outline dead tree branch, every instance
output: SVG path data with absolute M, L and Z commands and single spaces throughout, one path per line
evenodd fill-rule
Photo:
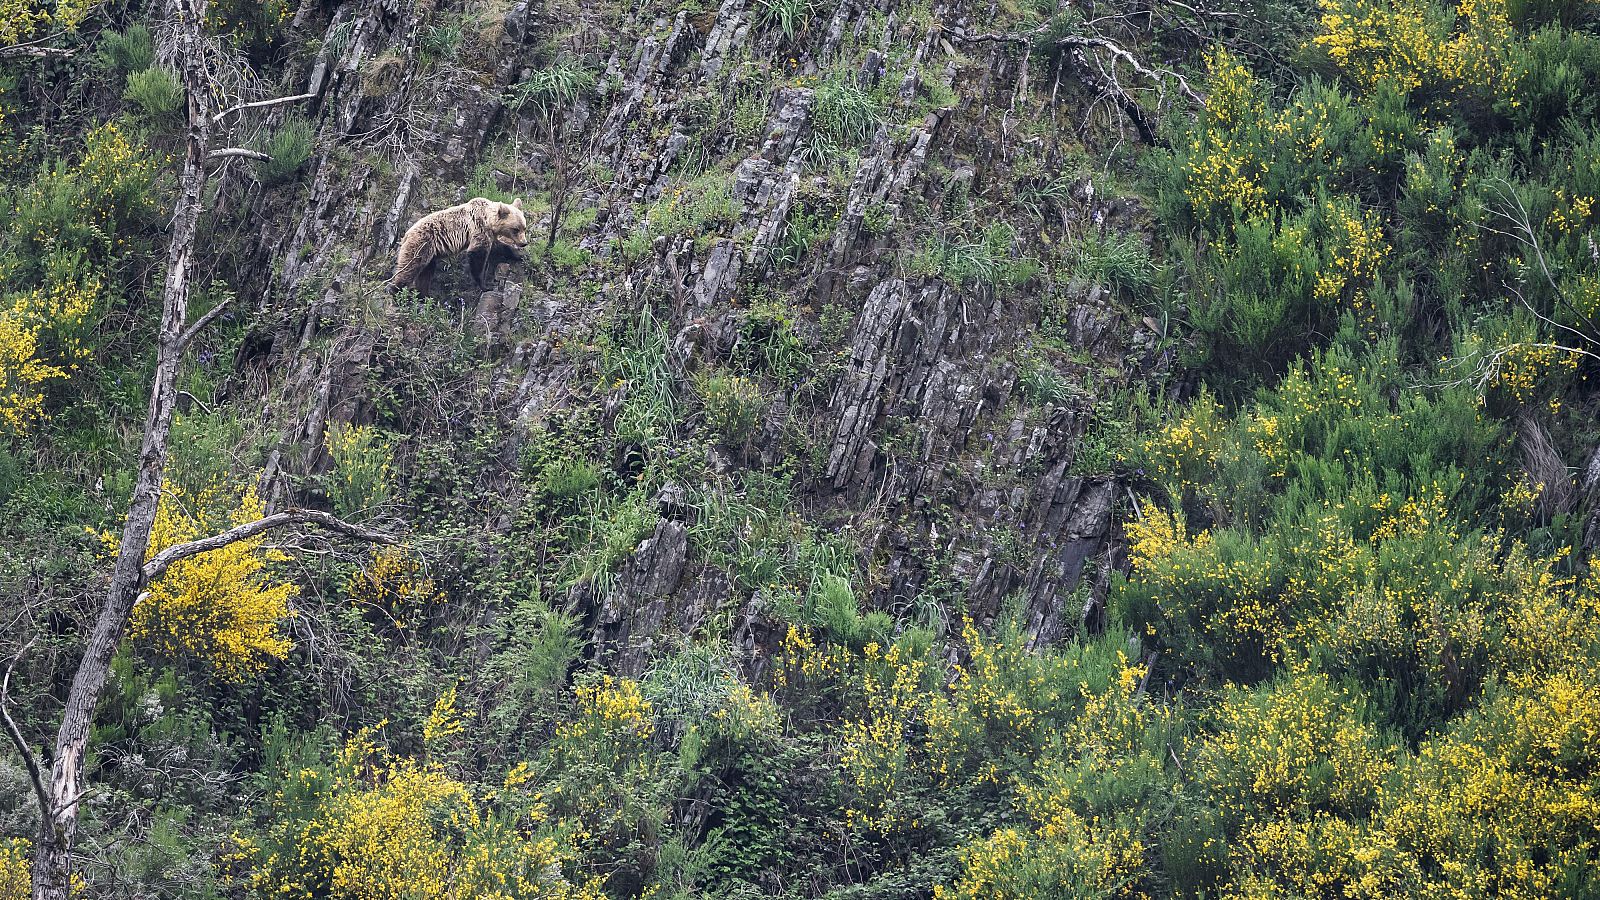
M 247 110 L 266 108 L 304 100 L 313 99 L 319 95 L 315 92 L 238 104 L 215 114 L 210 120 L 213 125 L 221 124 L 228 116 Z
M 1164 94 L 1169 83 L 1192 105 L 1204 106 L 1205 97 L 1195 91 L 1184 76 L 1173 70 L 1147 66 L 1133 53 L 1118 43 L 1101 35 L 1070 35 L 1056 39 L 1050 45 L 1068 54 L 1083 81 L 1101 96 L 1114 102 L 1130 120 L 1142 141 L 1150 146 L 1162 143 L 1151 118 L 1118 79 L 1115 66 L 1120 62 Z M 989 42 L 1011 44 L 1029 47 L 1034 45 L 1041 32 L 1036 31 L 1028 34 L 985 33 L 971 34 L 951 33 L 955 42 L 969 44 Z M 1103 52 L 1113 57 L 1109 66 L 1096 53 Z
M 231 293 L 223 297 L 215 306 L 186 328 L 181 334 L 178 340 L 180 350 L 188 345 L 194 337 L 229 308 L 234 298 Z
M 227 158 L 240 157 L 262 161 L 271 161 L 270 155 L 262 152 L 241 148 L 228 148 L 209 151 L 206 157 L 207 161 Z
M 40 766 L 19 727 L 9 712 L 9 685 L 14 668 L 33 643 L 30 639 L 10 662 L 0 683 L 0 714 L 7 733 L 22 759 L 35 792 L 42 821 L 49 821 L 54 818 L 49 794 Z
M 23 58 L 52 58 L 69 57 L 75 55 L 76 51 L 67 49 L 37 46 L 19 46 L 0 48 L 0 60 Z
M 146 584 L 155 581 L 174 563 L 188 557 L 219 549 L 241 540 L 245 540 L 270 530 L 296 523 L 312 523 L 345 535 L 378 544 L 396 544 L 399 539 L 394 535 L 346 522 L 327 512 L 302 509 L 289 509 L 233 528 L 219 534 L 172 546 L 155 555 L 143 567 L 142 573 Z
M 1134 54 L 1114 42 L 1104 38 L 1089 36 L 1069 36 L 1058 40 L 1055 45 L 1066 48 L 1095 48 L 1105 50 L 1128 65 L 1134 72 L 1147 79 L 1158 84 L 1164 84 L 1169 80 L 1177 84 L 1179 91 L 1192 103 L 1198 106 L 1205 106 L 1205 98 L 1193 90 L 1185 78 L 1177 72 L 1167 69 L 1152 69 L 1142 65 Z

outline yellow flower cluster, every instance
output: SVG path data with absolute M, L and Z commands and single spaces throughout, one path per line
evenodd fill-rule
M 1230 210 L 1236 210 L 1246 218 L 1257 218 L 1265 213 L 1266 192 L 1262 181 L 1266 168 L 1264 162 L 1249 152 L 1246 144 L 1234 141 L 1230 136 L 1241 127 L 1254 125 L 1265 117 L 1266 112 L 1257 83 L 1247 68 L 1227 51 L 1219 48 L 1208 56 L 1209 91 L 1206 107 L 1206 121 L 1209 127 L 1198 130 L 1187 148 L 1189 156 L 1184 194 L 1197 214 L 1206 219 L 1227 221 Z
M 727 733 L 735 735 L 774 734 L 781 724 L 781 711 L 778 706 L 770 697 L 756 692 L 743 683 L 739 683 L 731 690 L 724 703 L 711 713 L 711 720 Z
M 1221 441 L 1226 425 L 1221 410 L 1209 393 L 1202 392 L 1176 421 L 1165 424 L 1143 443 L 1143 454 L 1153 475 L 1179 494 L 1209 482 L 1214 475 L 1221 450 Z
M 781 690 L 841 672 L 846 666 L 846 657 L 842 648 L 824 643 L 820 643 L 812 633 L 791 624 L 779 649 L 774 676 L 777 688 Z
M 44 415 L 44 397 L 40 387 L 49 380 L 67 378 L 88 352 L 77 339 L 77 332 L 94 306 L 104 287 L 97 276 L 86 276 L 71 280 L 60 281 L 12 296 L 8 303 L 0 303 L 0 430 L 20 433 Z
M 464 729 L 463 717 L 457 706 L 457 686 L 453 684 L 436 699 L 423 729 L 424 744 L 431 749 L 443 742 L 462 733 Z
M 1135 571 L 1142 571 L 1154 564 L 1168 559 L 1179 549 L 1186 546 L 1204 546 L 1209 540 L 1209 534 L 1204 532 L 1196 535 L 1192 542 L 1188 539 L 1186 526 L 1180 513 L 1172 513 L 1157 506 L 1147 498 L 1144 504 L 1145 514 L 1142 519 L 1128 523 L 1126 530 L 1130 561 Z
M 277 801 L 287 816 L 280 820 L 273 847 L 240 837 L 230 862 L 245 872 L 240 882 L 265 897 L 348 900 L 602 900 L 598 883 L 572 883 L 561 871 L 577 857 L 569 836 L 545 826 L 546 807 L 537 803 L 523 815 L 520 828 L 505 821 L 466 786 L 437 767 L 390 757 L 373 749 L 363 732 L 343 754 L 344 762 L 333 778 L 309 768 L 291 777 L 294 803 L 281 793 Z M 370 760 L 370 774 L 351 762 Z M 291 807 L 309 803 L 311 810 Z
M 370 426 L 343 426 L 331 428 L 325 433 L 324 442 L 333 463 L 332 471 L 327 474 L 329 496 L 338 511 L 346 515 L 351 515 L 381 504 L 389 500 L 393 447 L 393 441 Z
M 1554 674 L 1498 699 L 1445 735 L 1422 744 L 1399 790 L 1381 809 L 1377 825 L 1407 851 L 1409 865 L 1433 874 L 1416 895 L 1441 898 L 1497 897 L 1524 900 L 1568 895 L 1565 879 L 1592 866 L 1600 809 L 1593 778 L 1594 749 L 1600 736 L 1600 697 L 1591 672 Z
M 158 172 L 157 160 L 113 121 L 85 134 L 83 155 L 76 164 L 47 170 L 24 190 L 21 207 L 54 211 L 44 219 L 34 216 L 23 222 L 20 235 L 43 248 L 57 240 L 61 212 L 53 209 L 63 202 L 69 205 L 72 227 L 91 230 L 117 250 L 122 248 L 125 240 L 117 235 L 118 223 L 147 214 L 154 206 L 148 191 Z
M 298 590 L 292 583 L 275 583 L 266 572 L 271 563 L 287 560 L 287 555 L 268 546 L 266 536 L 260 535 L 175 562 L 134 608 L 129 633 L 132 640 L 148 643 L 164 655 L 189 655 L 207 662 L 223 679 L 240 680 L 261 670 L 271 660 L 284 658 L 291 646 L 278 627 L 291 614 L 288 603 Z M 223 522 L 216 513 L 232 492 L 214 485 L 191 496 L 180 487 L 171 485 L 162 496 L 151 533 L 148 557 L 166 548 L 263 517 L 264 510 L 252 487 L 243 492 Z
M 1423 76 L 1442 55 L 1443 48 L 1427 22 L 1427 5 L 1419 0 L 1319 0 L 1322 32 L 1310 43 L 1324 50 L 1332 61 L 1363 89 L 1369 91 L 1386 82 L 1407 91 L 1422 85 Z
M 1137 888 L 1137 877 L 1143 867 L 1145 847 L 1135 832 L 1124 826 L 1109 826 L 1087 821 L 1068 810 L 1062 827 L 1029 832 L 1013 827 L 1000 828 L 986 838 L 964 847 L 960 854 L 962 876 L 952 885 L 935 886 L 935 900 L 1034 900 L 1059 897 L 1141 898 L 1149 896 Z
M 649 701 L 642 696 L 638 681 L 606 675 L 590 683 L 577 686 L 574 692 L 578 704 L 574 720 L 560 727 L 560 736 L 570 740 L 580 740 L 596 736 L 606 738 L 623 737 L 648 738 L 654 733 L 654 711 Z
M 1314 290 L 1316 299 L 1330 303 L 1348 295 L 1351 303 L 1358 310 L 1368 310 L 1365 290 L 1376 278 L 1379 267 L 1387 256 L 1390 249 L 1375 214 L 1354 209 L 1354 203 L 1335 203 L 1328 207 L 1328 225 L 1331 235 L 1328 245 L 1331 255 L 1318 275 Z
M 1584 195 L 1568 195 L 1564 187 L 1557 187 L 1555 191 L 1555 202 L 1548 218 L 1549 226 L 1563 234 L 1573 234 L 1585 227 L 1594 212 L 1595 198 Z
M 403 628 L 429 604 L 437 602 L 442 596 L 432 579 L 427 575 L 415 551 L 399 544 L 373 549 L 368 566 L 352 573 L 347 583 L 347 591 L 352 602 L 381 612 L 391 618 L 397 627 Z
M 48 3 L 37 0 L 0 0 L 0 48 L 14 46 L 32 38 L 38 33 L 72 31 L 95 4 L 90 0 L 58 0 Z
M 1542 388 L 1545 380 L 1554 375 L 1575 372 L 1580 362 L 1579 355 L 1549 343 L 1516 342 L 1500 356 L 1487 385 L 1505 391 L 1520 404 L 1532 399 Z
M 1219 127 L 1231 129 L 1244 125 L 1252 125 L 1264 118 L 1266 111 L 1257 81 L 1249 70 L 1237 57 L 1218 45 L 1206 58 L 1209 88 L 1205 109 L 1206 116 Z
M 1197 215 L 1206 220 L 1227 221 L 1229 210 L 1235 210 L 1246 219 L 1260 218 L 1266 211 L 1266 191 L 1262 181 L 1266 166 L 1249 151 L 1248 145 L 1231 140 L 1220 131 L 1205 131 L 1192 139 L 1189 146 L 1190 156 L 1184 193 Z
M 914 820 L 914 814 L 893 802 L 913 751 L 906 738 L 920 714 L 935 698 L 922 688 L 928 665 L 925 657 L 909 655 L 898 643 L 884 650 L 875 641 L 864 648 L 860 676 L 866 719 L 848 721 L 842 726 L 840 764 L 858 800 L 846 810 L 847 823 L 853 828 L 866 827 L 883 833 Z
M 1346 812 L 1367 808 L 1390 768 L 1376 731 L 1357 717 L 1353 701 L 1320 674 L 1307 674 L 1262 691 L 1238 689 L 1227 696 L 1214 713 L 1215 733 L 1202 740 L 1193 764 L 1195 778 L 1204 785 L 1225 816 L 1248 823 L 1302 805 L 1328 805 Z
M 32 844 L 24 839 L 14 838 L 0 842 L 0 900 L 27 900 L 31 895 L 30 864 Z
M 1493 88 L 1503 80 L 1507 67 L 1505 55 L 1511 32 L 1505 0 L 1461 0 L 1453 24 L 1436 21 L 1426 0 L 1320 0 L 1322 32 L 1311 40 L 1350 79 L 1369 94 L 1385 83 L 1406 93 L 1428 84 L 1443 88 L 1464 85 Z

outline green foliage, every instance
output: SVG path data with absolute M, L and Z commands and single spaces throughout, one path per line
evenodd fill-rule
M 533 72 L 510 89 L 508 101 L 516 109 L 531 105 L 537 114 L 547 117 L 552 116 L 556 111 L 573 106 L 595 86 L 595 77 L 593 73 L 569 62 L 558 62 L 550 66 Z
M 1593 378 L 1600 305 L 1600 47 L 1593 5 L 1562 0 L 1250 2 L 1202 41 L 1235 47 L 1194 59 L 1185 25 L 1122 34 L 1119 47 L 1189 78 L 1207 99 L 1190 110 L 1166 73 L 1167 104 L 1116 56 L 1120 82 L 1162 122 L 1164 147 L 1111 146 L 1098 105 L 1079 127 L 1067 81 L 989 78 L 1010 49 L 938 37 L 962 9 L 867 9 L 825 48 L 811 0 L 762 0 L 749 13 L 760 38 L 730 54 L 709 90 L 684 90 L 681 56 L 622 123 L 627 147 L 661 146 L 675 129 L 693 139 L 630 211 L 607 192 L 642 160 L 568 160 L 576 206 L 531 253 L 554 306 L 516 321 L 507 355 L 466 328 L 471 307 L 344 296 L 372 309 L 352 332 L 323 304 L 289 310 L 254 247 L 294 193 L 213 179 L 190 317 L 237 290 L 232 337 L 199 343 L 184 365 L 159 542 L 211 532 L 262 510 L 205 488 L 237 482 L 276 442 L 290 501 L 401 521 L 409 543 L 372 552 L 311 540 L 291 567 L 265 543 L 196 559 L 184 584 L 152 585 L 97 716 L 80 848 L 88 895 L 401 898 L 885 897 L 1539 898 L 1599 896 L 1600 589 L 1586 537 L 1594 512 L 1576 480 L 1595 443 Z M 2 79 L 0 370 L 0 593 L 24 596 L 5 657 L 23 648 L 10 702 L 30 734 L 44 733 L 107 564 L 88 526 L 113 529 L 129 495 L 159 296 L 171 123 L 182 102 L 135 5 L 93 39 L 98 65 L 58 85 L 59 63 L 22 61 Z M 498 71 L 532 71 L 503 97 L 543 143 L 582 141 L 615 96 L 591 67 L 680 16 L 703 36 L 714 5 L 586 10 L 546 44 L 513 47 L 501 2 L 414 9 L 415 62 L 379 46 L 361 62 L 366 92 L 417 112 Z M 952 344 L 930 349 L 916 308 L 886 338 L 891 356 L 864 448 L 882 479 L 836 489 L 823 475 L 861 287 L 898 262 L 899 274 L 945 281 Z M 770 258 L 756 259 L 728 163 L 756 151 L 778 85 L 816 90 L 788 219 Z M 252 85 L 288 84 L 286 66 L 347 53 L 363 31 L 344 20 L 317 47 L 290 46 L 289 4 L 211 0 L 219 62 Z M 297 380 L 259 367 L 298 333 L 306 363 L 372 345 L 355 411 L 374 425 L 329 430 L 325 455 L 279 435 Z M 932 109 L 945 109 L 922 176 L 860 209 L 864 256 L 837 273 L 818 269 L 868 145 L 884 133 L 894 154 Z M 235 666 L 190 653 L 153 670 L 151 648 L 185 649 L 220 610 L 204 600 L 256 582 L 274 592 Z M 1067 64 L 1057 38 L 1092 33 L 1081 10 L 1002 2 L 983 30 L 1031 35 L 1038 61 Z M 0 760 L 0 894 L 26 876 L 27 777 Z M 457 190 L 503 200 L 531 175 L 511 122 Z M 312 126 L 293 117 L 259 139 L 261 184 L 292 183 L 315 151 Z M 951 363 L 1013 388 L 971 394 L 957 434 L 922 433 Z M 723 240 L 746 261 L 728 300 L 697 309 L 679 290 Z M 149 149 L 125 122 L 77 133 L 76 111 L 113 106 L 119 85 Z M 397 146 L 379 132 L 330 158 L 362 169 Z M 869 47 L 885 71 L 862 77 Z
M 145 117 L 151 121 L 169 125 L 176 121 L 178 111 L 184 100 L 183 91 L 175 76 L 165 68 L 151 67 L 131 73 L 128 77 L 124 99 L 134 103 L 142 110 Z
M 601 471 L 594 463 L 584 459 L 562 459 L 544 468 L 539 477 L 539 489 L 557 503 L 574 500 L 595 490 L 600 484 Z
M 155 63 L 155 52 L 153 35 L 147 26 L 137 22 L 122 32 L 106 32 L 101 38 L 97 47 L 97 54 L 102 65 L 110 69 L 131 75 L 145 71 Z
M 793 40 L 806 25 L 813 10 L 813 0 L 759 0 L 759 20 L 763 27 L 774 28 L 782 34 L 786 40 Z
M 831 143 L 837 145 L 856 145 L 869 139 L 881 120 L 881 99 L 862 88 L 847 76 L 835 75 L 822 82 L 816 89 L 812 127 Z
M 729 233 L 738 223 L 743 209 L 733 196 L 731 175 L 726 172 L 710 171 L 692 180 L 671 186 L 647 210 L 642 227 L 623 241 L 620 249 L 627 260 L 641 259 L 658 238 L 665 236 L 687 237 L 691 239 L 695 248 L 701 251 L 709 248 L 714 240 Z
M 646 306 L 631 320 L 614 325 L 602 336 L 599 366 L 602 385 L 619 392 L 622 400 L 613 424 L 613 431 L 619 442 L 649 449 L 676 430 L 678 411 L 676 380 L 666 327 Z
M 1072 249 L 1072 274 L 1075 278 L 1106 283 L 1129 294 L 1136 294 L 1148 290 L 1154 279 L 1157 270 L 1148 249 L 1137 236 L 1119 231 L 1094 231 L 1081 237 Z
M 1064 403 L 1075 394 L 1072 384 L 1047 359 L 1036 353 L 1030 353 L 1023 356 L 1018 364 L 1017 383 L 1023 394 L 1030 402 L 1040 405 Z
M 738 446 L 749 440 L 759 427 L 766 410 L 766 402 L 757 385 L 749 380 L 736 375 L 714 373 L 701 376 L 697 384 L 703 412 L 708 426 L 731 446 Z
M 258 162 L 258 174 L 264 184 L 273 185 L 284 183 L 294 178 L 310 157 L 314 149 L 315 133 L 310 123 L 297 116 L 292 116 L 271 133 L 261 148 L 271 158 Z
M 422 52 L 438 58 L 451 58 L 462 42 L 464 28 L 461 22 L 436 22 L 423 29 L 419 47 Z
M 928 238 L 919 251 L 910 258 L 906 266 L 913 275 L 940 278 L 958 285 L 984 284 L 997 287 L 1019 285 L 1037 273 L 1040 264 L 1034 259 L 1016 252 L 1017 234 L 1011 226 L 998 220 L 986 228 L 978 240 L 952 239 L 940 233 Z

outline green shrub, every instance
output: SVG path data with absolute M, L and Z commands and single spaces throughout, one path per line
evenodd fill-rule
M 449 59 L 453 55 L 462 42 L 464 27 L 460 21 L 433 23 L 422 30 L 419 49 L 424 53 L 434 57 Z
M 128 77 L 124 98 L 138 105 L 145 117 L 154 122 L 170 124 L 176 121 L 176 115 L 184 100 L 184 91 L 173 74 L 163 68 L 151 67 L 131 73 Z
M 882 118 L 882 100 L 874 94 L 863 89 L 848 75 L 835 74 L 816 87 L 812 127 L 832 143 L 845 146 L 857 145 L 871 138 Z
M 1073 265 L 1072 274 L 1077 278 L 1105 283 L 1126 293 L 1135 294 L 1147 290 L 1154 280 L 1156 269 L 1149 250 L 1138 236 L 1120 231 L 1096 231 L 1080 238 L 1072 248 Z
M 697 382 L 707 426 L 731 446 L 739 446 L 748 441 L 760 427 L 766 410 L 766 401 L 758 385 L 749 379 L 723 373 L 713 373 L 701 377 Z
M 343 517 L 354 517 L 387 503 L 392 497 L 391 475 L 394 439 L 368 426 L 344 426 L 329 430 L 325 437 L 326 446 L 333 465 L 326 478 L 327 493 L 336 511 Z
M 545 467 L 539 477 L 539 489 L 548 497 L 558 502 L 574 500 L 597 489 L 601 481 L 601 470 L 597 465 L 586 459 L 562 458 Z
M 1074 395 L 1073 385 L 1047 360 L 1036 353 L 1027 353 L 1021 359 L 1018 366 L 1017 383 L 1023 394 L 1030 402 L 1038 405 L 1063 403 Z
M 289 181 L 296 175 L 310 157 L 314 149 L 314 130 L 310 123 L 299 117 L 291 117 L 272 133 L 262 149 L 271 158 L 258 162 L 258 174 L 263 184 L 274 185 Z
M 1040 267 L 1036 259 L 1016 252 L 1017 235 L 1008 223 L 996 222 L 985 229 L 979 240 L 951 239 L 940 233 L 927 239 L 919 251 L 910 258 L 907 267 L 911 274 L 941 278 L 956 285 L 984 284 L 997 287 L 1018 285 L 1033 277 Z
M 99 43 L 97 52 L 101 63 L 108 68 L 130 75 L 142 72 L 154 65 L 155 55 L 153 35 L 145 25 L 136 23 L 123 32 L 106 32 Z
M 660 449 L 661 442 L 676 431 L 678 420 L 676 380 L 666 328 L 646 306 L 632 320 L 611 326 L 600 338 L 600 372 L 603 386 L 622 392 L 622 399 L 611 428 L 619 443 L 634 445 L 646 452 Z
M 559 62 L 550 66 L 532 73 L 510 89 L 509 102 L 512 107 L 518 109 L 531 105 L 535 112 L 548 117 L 557 110 L 570 107 L 595 86 L 595 78 L 592 72 L 568 62 Z
M 813 0 L 759 0 L 760 10 L 758 16 L 759 21 L 763 27 L 776 28 L 788 40 L 792 40 L 805 27 L 813 8 Z

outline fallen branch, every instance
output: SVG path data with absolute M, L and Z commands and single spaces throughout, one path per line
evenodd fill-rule
M 160 578 L 170 565 L 185 558 L 218 549 L 276 528 L 299 523 L 311 523 L 348 536 L 375 543 L 389 545 L 399 543 L 399 537 L 346 522 L 327 512 L 301 509 L 291 509 L 240 525 L 219 534 L 169 547 L 149 559 L 142 568 L 141 573 L 147 584 Z

